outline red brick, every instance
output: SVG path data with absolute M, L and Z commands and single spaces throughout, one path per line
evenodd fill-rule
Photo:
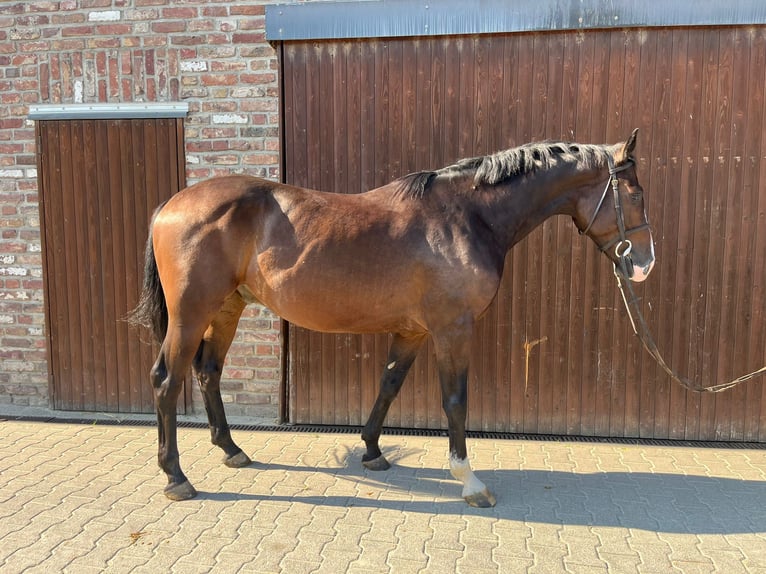
M 33 26 L 38 27 L 42 25 L 48 24 L 50 21 L 49 16 L 40 14 L 20 16 L 16 19 L 16 26 Z
M 9 45 L 12 51 L 29 52 L 45 52 L 49 51 L 50 43 L 46 41 L 38 41 L 36 42 L 22 42 L 18 43 L 18 50 L 13 49 L 13 45 Z
M 247 69 L 247 63 L 243 61 L 236 60 L 220 61 L 215 60 L 210 63 L 211 71 L 217 72 L 224 71 L 241 71 Z
M 229 9 L 224 6 L 203 6 L 202 9 L 202 15 L 206 17 L 227 17 L 229 14 Z
M 181 18 L 189 20 L 194 19 L 198 17 L 198 9 L 194 7 L 168 7 L 161 10 L 162 18 Z
M 169 96 L 171 100 L 178 100 L 180 91 L 180 84 L 177 78 L 172 78 L 169 83 Z
M 16 118 L 10 118 L 0 119 L 0 129 L 14 129 L 23 127 L 24 122 L 23 118 L 18 117 Z
M 31 12 L 55 12 L 59 7 L 59 2 L 41 2 L 31 2 L 27 3 L 26 9 Z
M 277 78 L 277 74 L 273 72 L 262 72 L 264 73 L 241 74 L 240 79 L 243 84 L 268 84 L 276 82 Z
M 65 40 L 55 40 L 51 42 L 51 49 L 60 52 L 67 52 L 77 50 L 83 50 L 86 45 L 86 38 L 70 38 Z
M 267 112 L 274 112 L 278 111 L 277 100 L 262 98 L 243 100 L 240 104 L 242 111 Z
M 120 73 L 125 74 L 130 74 L 132 69 L 132 64 L 131 53 L 127 51 L 123 51 L 120 55 Z
M 205 32 L 214 30 L 215 26 L 213 20 L 209 19 L 196 19 L 188 21 L 188 31 L 193 32 Z
M 157 22 L 151 23 L 151 30 L 155 33 L 170 33 L 181 32 L 186 30 L 187 22 L 180 20 L 175 21 Z
M 259 394 L 243 393 L 237 393 L 236 398 L 236 402 L 239 404 L 262 405 L 271 403 L 271 397 L 268 395 Z
M 81 26 L 71 26 L 62 28 L 61 33 L 62 37 L 85 36 L 93 36 L 95 32 L 95 26 L 91 25 L 85 25 Z
M 148 37 L 143 37 L 143 42 L 144 46 L 149 47 L 157 47 L 166 46 L 168 43 L 168 38 L 165 36 L 161 36 L 155 35 Z
M 146 83 L 145 88 L 145 92 L 147 100 L 151 102 L 157 101 L 157 94 L 156 83 L 155 79 L 150 77 L 151 78 L 146 78 L 145 83 Z
M 212 174 L 210 167 L 195 168 L 191 168 L 187 167 L 186 172 L 188 180 L 197 180 L 197 181 L 210 178 Z M 190 184 L 192 182 L 186 182 Z
M 231 6 L 231 15 L 261 15 L 265 14 L 265 6 L 261 5 L 240 5 L 236 6 Z
M 19 143 L 13 143 L 9 144 L 0 144 L 0 154 L 15 154 L 23 152 L 23 144 Z
M 216 85 L 234 85 L 238 83 L 239 77 L 235 74 L 205 74 L 201 76 L 202 84 L 207 86 Z
M 121 36 L 130 35 L 133 31 L 133 24 L 110 23 L 108 24 L 97 25 L 95 28 L 96 35 L 113 36 Z
M 71 55 L 72 63 L 72 72 L 74 76 L 79 77 L 83 76 L 82 69 L 82 53 L 76 52 Z
M 190 153 L 195 153 L 211 151 L 212 149 L 212 142 L 208 140 L 206 141 L 186 141 L 186 151 Z
M 15 93 L 11 92 L 12 93 L 4 93 L 0 94 L 0 101 L 4 104 L 12 104 L 21 102 L 21 96 L 19 93 Z M 2 146 L 0 146 L 0 153 L 2 153 Z
M 124 101 L 133 101 L 134 96 L 133 91 L 133 80 L 125 78 L 121 80 L 121 94 Z
M 38 60 L 38 54 L 19 54 L 10 58 L 10 64 L 14 66 L 21 66 L 33 64 L 37 64 Z
M 249 18 L 239 22 L 239 29 L 244 30 L 265 30 L 265 17 L 261 17 Z
M 146 74 L 151 75 L 155 74 L 155 49 L 149 49 L 144 51 L 144 62 L 145 70 Z
M 103 76 L 107 74 L 106 53 L 102 51 L 96 54 L 95 61 L 96 73 L 101 76 Z
M 83 13 L 72 13 L 70 14 L 54 14 L 52 17 L 52 24 L 57 25 L 82 23 L 86 21 L 86 15 Z
M 265 32 L 252 32 L 248 33 L 236 33 L 232 35 L 232 43 L 261 43 L 265 41 Z
M 108 61 L 109 67 L 109 97 L 112 98 L 116 97 L 119 93 L 119 64 L 116 56 L 111 56 Z

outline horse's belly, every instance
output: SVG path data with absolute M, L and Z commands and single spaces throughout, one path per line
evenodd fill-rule
M 362 286 L 346 289 L 337 288 L 328 290 L 325 286 L 314 288 L 299 288 L 284 284 L 277 290 L 265 290 L 257 294 L 252 294 L 251 300 L 256 300 L 284 319 L 296 325 L 309 329 L 324 332 L 363 333 L 424 331 L 417 318 L 419 314 L 416 305 L 406 303 L 403 298 L 389 293 L 381 293 L 379 288 L 366 288 Z
M 363 292 L 355 293 L 344 292 L 332 293 L 319 293 L 315 292 L 282 305 L 282 309 L 277 312 L 289 321 L 309 329 L 326 332 L 342 332 L 357 333 L 410 331 L 415 329 L 416 322 L 413 317 L 418 314 L 414 309 L 406 311 L 400 301 L 381 299 L 369 295 L 364 297 Z

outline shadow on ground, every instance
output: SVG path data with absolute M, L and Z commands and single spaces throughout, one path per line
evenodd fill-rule
M 460 495 L 461 487 L 444 468 L 425 468 L 408 466 L 402 449 L 386 452 L 387 456 L 394 466 L 390 471 L 371 472 L 360 465 L 362 448 L 348 450 L 336 467 L 255 463 L 238 471 L 248 473 L 306 473 L 306 482 L 310 483 L 312 474 L 331 475 L 337 479 L 358 483 L 357 492 L 363 492 L 365 485 L 387 491 L 386 500 L 359 496 L 280 495 L 240 493 L 200 493 L 201 499 L 222 502 L 242 500 L 300 503 L 318 506 L 386 508 L 433 514 L 481 515 L 498 519 L 539 523 L 629 528 L 684 534 L 728 534 L 766 531 L 766 509 L 761 502 L 766 492 L 766 482 L 662 473 L 624 472 L 582 473 L 533 470 L 477 470 L 476 474 L 497 495 L 497 507 L 489 509 L 474 509 L 465 504 Z

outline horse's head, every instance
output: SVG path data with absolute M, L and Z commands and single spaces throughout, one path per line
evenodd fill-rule
M 636 146 L 637 128 L 622 146 L 615 146 L 615 152 L 608 157 L 609 174 L 604 186 L 598 184 L 578 202 L 575 221 L 582 234 L 587 234 L 614 263 L 620 271 L 636 283 L 646 279 L 655 264 L 654 244 L 645 209 L 643 189 L 638 181 L 632 152 Z

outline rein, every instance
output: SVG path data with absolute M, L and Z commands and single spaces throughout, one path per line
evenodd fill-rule
M 587 233 L 594 221 L 604 201 L 610 185 L 613 190 L 619 235 L 599 249 L 603 252 L 615 245 L 615 254 L 619 262 L 614 264 L 614 272 L 624 305 L 631 323 L 634 333 L 642 343 L 647 352 L 651 355 L 662 369 L 674 380 L 690 391 L 716 393 L 726 390 L 766 372 L 766 366 L 755 371 L 727 382 L 705 387 L 699 384 L 679 375 L 669 367 L 660 353 L 638 305 L 639 300 L 629 280 L 631 268 L 628 256 L 632 248 L 632 243 L 626 238 L 630 234 L 648 228 L 648 223 L 638 226 L 629 230 L 625 230 L 622 208 L 618 190 L 618 180 L 615 174 L 625 169 L 631 164 L 625 164 L 615 168 L 610 158 L 609 165 L 610 178 L 593 215 L 582 234 Z
M 647 352 L 651 355 L 663 370 L 674 380 L 682 385 L 685 389 L 696 392 L 706 392 L 715 393 L 723 391 L 755 377 L 766 372 L 766 366 L 761 367 L 760 369 L 727 382 L 705 387 L 675 373 L 667 364 L 661 355 L 638 305 L 639 300 L 629 281 L 625 281 L 627 269 L 619 268 L 625 266 L 624 259 L 620 259 L 620 267 L 615 265 L 614 272 L 624 305 L 629 316 L 634 333 L 642 343 Z

